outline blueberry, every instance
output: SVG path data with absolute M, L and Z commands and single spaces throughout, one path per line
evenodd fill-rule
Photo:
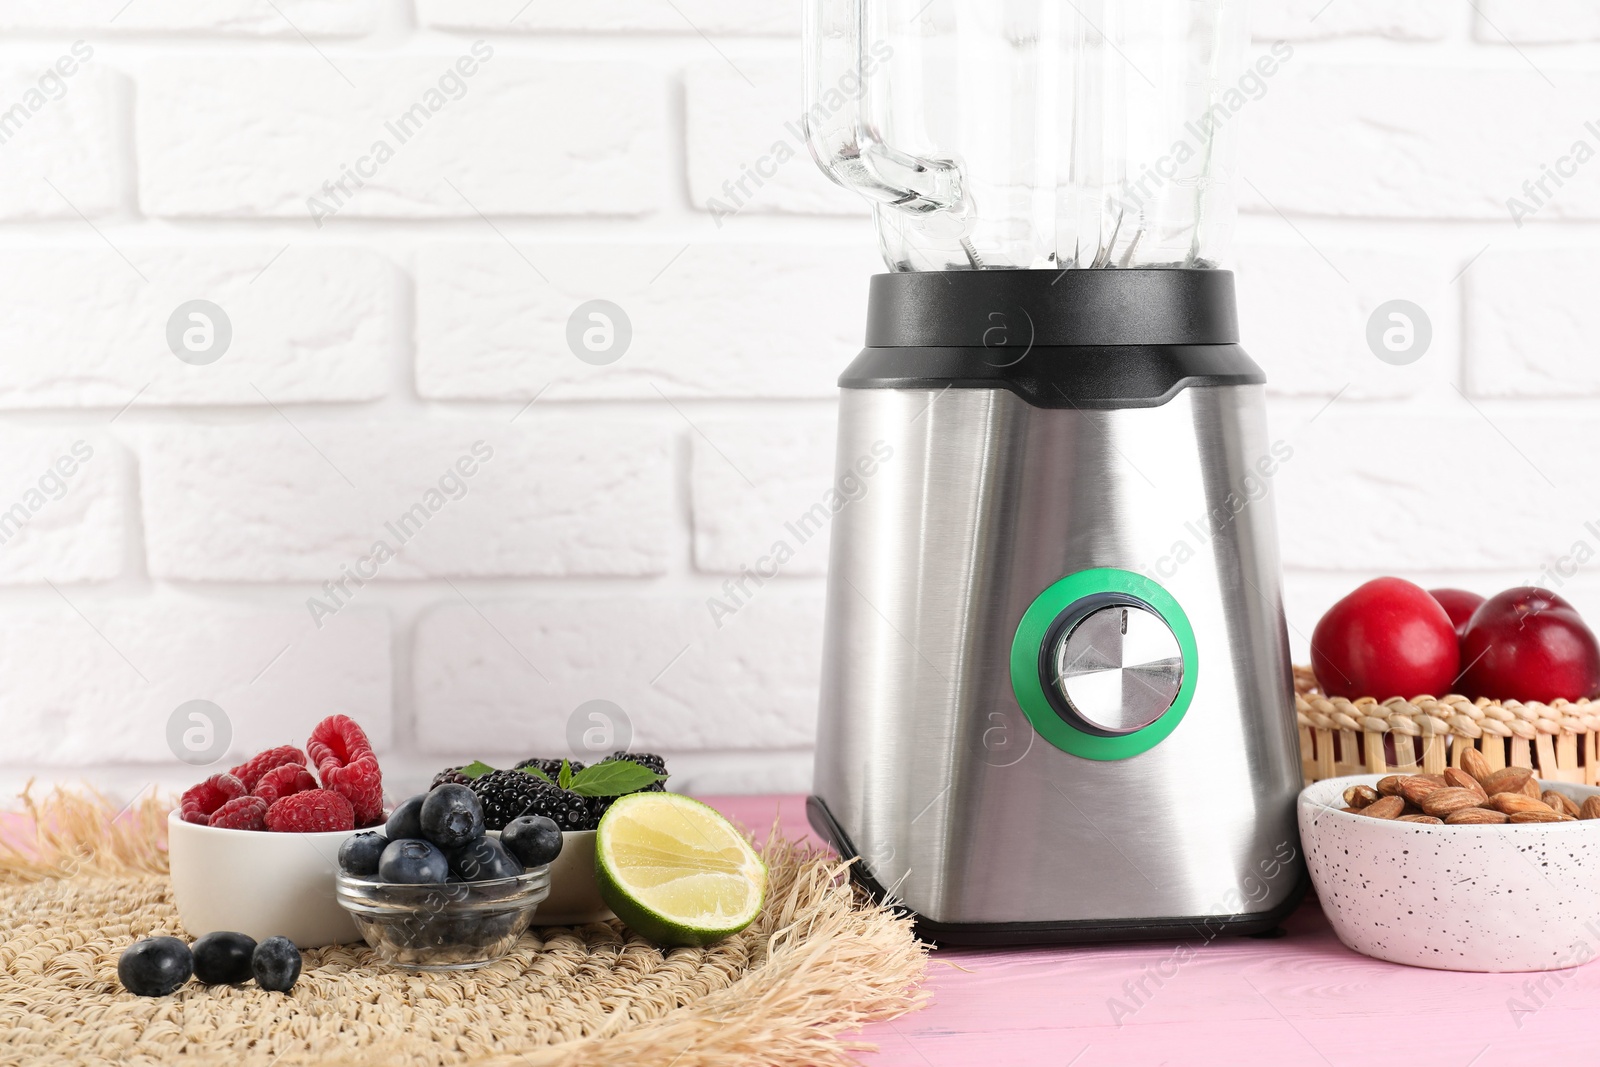
M 500 842 L 528 868 L 546 865 L 554 861 L 560 854 L 563 843 L 562 831 L 554 821 L 544 816 L 521 816 L 507 823 L 501 835 Z
M 390 840 L 423 838 L 420 821 L 421 807 L 427 795 L 423 793 L 408 798 L 399 803 L 393 810 L 384 829 L 384 835 Z
M 448 853 L 452 871 L 466 881 L 476 882 L 515 877 L 524 873 L 523 865 L 497 839 L 482 837 Z
M 405 839 L 390 841 L 383 851 L 378 866 L 378 877 L 381 882 L 415 884 L 443 883 L 449 875 L 449 863 L 444 853 L 431 843 L 423 840 Z
M 218 931 L 201 936 L 192 946 L 194 976 L 202 983 L 211 985 L 244 983 L 252 977 L 252 955 L 257 945 L 254 939 L 242 933 L 225 931 Z
M 470 788 L 461 784 L 445 783 L 428 792 L 421 806 L 420 820 L 423 837 L 444 849 L 454 849 L 482 837 L 485 831 L 484 814 L 480 800 Z
M 194 959 L 188 946 L 176 937 L 162 936 L 137 941 L 123 952 L 118 965 L 118 978 L 128 991 L 139 996 L 166 996 L 181 987 L 191 976 L 194 970 Z
M 498 949 L 504 948 L 503 942 L 511 935 L 519 916 L 513 913 L 504 915 L 476 916 L 462 916 L 449 920 L 443 931 L 446 943 L 451 945 L 485 949 L 491 948 Z
M 360 878 L 370 878 L 376 875 L 380 858 L 389 841 L 387 837 L 375 831 L 370 831 L 357 834 L 347 839 L 341 844 L 338 854 L 338 860 L 341 870 L 348 875 Z
M 255 947 L 251 960 L 251 969 L 258 984 L 262 989 L 283 992 L 290 992 L 301 973 L 302 959 L 300 951 L 290 939 L 282 936 L 273 936 L 262 941 Z

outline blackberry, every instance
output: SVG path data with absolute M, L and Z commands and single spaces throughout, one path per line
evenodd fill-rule
M 532 775 L 516 770 L 502 770 L 492 772 L 472 782 L 471 787 L 482 802 L 487 828 L 501 831 L 509 821 L 524 815 L 541 815 L 552 820 L 563 830 L 586 830 L 595 828 L 595 820 L 591 813 L 589 799 L 561 789 Z
M 437 773 L 432 780 L 429 787 L 430 790 L 442 784 L 458 784 L 471 786 L 473 779 L 459 773 L 465 765 L 461 766 L 448 768 Z
M 666 762 L 659 754 L 640 752 L 631 753 L 624 750 L 618 750 L 600 762 L 608 762 L 616 760 L 628 760 L 645 767 L 659 775 L 667 775 Z M 658 781 L 638 791 L 665 791 L 665 782 Z
M 552 782 L 558 782 L 560 768 L 563 761 L 561 758 L 544 758 L 534 757 L 523 760 L 515 765 L 516 770 L 531 767 L 536 768 L 549 777 Z M 571 774 L 575 774 L 585 768 L 585 764 L 577 760 L 568 760 Z

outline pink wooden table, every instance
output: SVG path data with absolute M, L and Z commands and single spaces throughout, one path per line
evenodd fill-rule
M 1492 975 L 1433 971 L 1383 963 L 1352 952 L 1338 943 L 1314 900 L 1308 900 L 1286 923 L 1287 936 L 1275 940 L 1221 939 L 1203 945 L 1197 937 L 1175 963 L 1178 941 L 1077 948 L 1010 950 L 940 949 L 932 954 L 926 987 L 934 998 L 927 1009 L 863 1032 L 881 1051 L 861 1057 L 868 1067 L 1131 1067 L 1161 1064 L 1235 1067 L 1321 1065 L 1332 1067 L 1485 1067 L 1498 1063 L 1600 1064 L 1600 967 L 1590 965 L 1568 972 Z M 802 796 L 706 798 L 745 826 L 762 832 L 777 814 L 789 837 L 809 836 Z

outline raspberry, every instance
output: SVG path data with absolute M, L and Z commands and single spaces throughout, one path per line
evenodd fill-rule
M 182 794 L 180 805 L 180 816 L 185 821 L 205 825 L 209 825 L 209 816 L 227 802 L 245 795 L 248 791 L 241 780 L 230 774 L 217 774 L 194 786 Z
M 266 812 L 265 823 L 267 829 L 276 832 L 325 832 L 351 830 L 355 827 L 354 813 L 350 801 L 340 794 L 329 789 L 312 789 L 286 796 L 273 803 Z
M 283 797 L 318 787 L 316 779 L 304 766 L 297 764 L 285 764 L 274 768 L 261 776 L 254 791 L 254 795 L 265 800 L 268 805 Z
M 320 773 L 331 760 L 336 766 L 344 766 L 374 754 L 369 741 L 359 726 L 346 715 L 331 715 L 316 725 L 307 744 L 307 751 Z
M 245 784 L 247 791 L 254 792 L 263 774 L 282 765 L 291 764 L 306 765 L 306 754 L 293 745 L 284 745 L 261 752 L 245 762 L 231 769 L 229 773 L 240 779 Z
M 340 793 L 352 804 L 357 826 L 365 827 L 382 822 L 384 818 L 381 774 L 376 757 L 366 756 L 344 767 L 325 766 L 322 771 L 323 787 Z
M 210 816 L 210 827 L 244 830 L 265 831 L 267 826 L 264 818 L 269 808 L 268 801 L 258 796 L 246 795 L 226 802 Z
M 315 761 L 324 787 L 343 794 L 352 804 L 357 826 L 374 825 L 383 819 L 381 771 L 368 739 L 359 726 L 346 715 L 332 715 L 315 726 L 306 749 Z

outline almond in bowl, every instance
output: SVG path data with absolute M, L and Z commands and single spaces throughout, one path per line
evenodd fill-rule
M 1525 768 L 1491 772 L 1480 766 L 1478 775 L 1455 767 L 1443 775 L 1362 775 L 1323 780 L 1303 789 L 1298 802 L 1299 827 L 1308 867 L 1322 907 L 1340 940 L 1354 951 L 1393 962 L 1439 969 L 1486 972 L 1537 971 L 1572 967 L 1600 953 L 1592 930 L 1600 929 L 1600 788 L 1537 781 Z

